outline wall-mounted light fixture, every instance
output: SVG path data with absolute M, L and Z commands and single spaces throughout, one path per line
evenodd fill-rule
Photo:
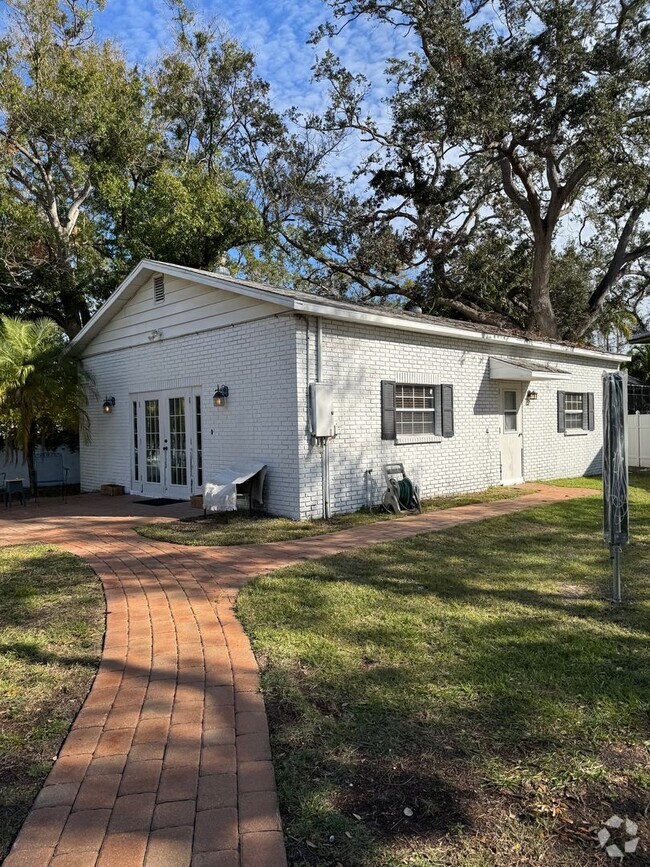
M 527 402 L 528 401 L 533 401 L 537 400 L 538 396 L 538 393 L 533 389 L 529 389 L 526 395 Z
M 103 412 L 106 414 L 111 414 L 115 405 L 115 398 L 112 396 L 107 396 L 103 404 Z
M 213 405 L 216 407 L 224 407 L 229 393 L 229 389 L 226 385 L 218 386 L 213 396 Z

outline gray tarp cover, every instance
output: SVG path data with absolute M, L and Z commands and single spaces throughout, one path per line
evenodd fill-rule
M 261 462 L 243 462 L 245 463 L 225 467 L 213 474 L 212 480 L 205 485 L 203 497 L 204 509 L 214 512 L 229 511 L 235 511 L 237 507 L 236 502 L 236 486 L 243 483 L 258 473 L 266 465 Z

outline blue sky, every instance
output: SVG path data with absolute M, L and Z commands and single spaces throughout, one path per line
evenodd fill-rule
M 273 105 L 280 110 L 293 106 L 304 112 L 318 112 L 325 104 L 325 88 L 311 82 L 311 67 L 329 45 L 346 67 L 354 72 L 363 72 L 372 84 L 372 96 L 367 105 L 376 120 L 387 111 L 380 102 L 390 92 L 384 73 L 386 58 L 405 54 L 409 46 L 403 31 L 362 20 L 356 22 L 330 42 L 315 46 L 306 44 L 311 32 L 330 16 L 324 0 L 217 0 L 191 0 L 193 8 L 208 19 L 217 19 L 226 33 L 255 53 L 260 76 L 270 82 Z M 131 60 L 142 65 L 151 64 L 170 39 L 169 14 L 163 0 L 107 0 L 105 9 L 96 18 L 98 36 L 111 38 L 122 46 Z M 357 163 L 362 150 L 358 141 L 351 139 L 344 152 L 339 154 L 331 167 L 345 174 Z M 650 300 L 646 312 L 650 316 Z
M 271 83 L 274 105 L 280 109 L 295 106 L 304 111 L 317 111 L 323 106 L 323 90 L 311 82 L 311 69 L 318 55 L 324 53 L 325 45 L 306 45 L 310 33 L 329 16 L 324 0 L 233 0 L 229 3 L 218 0 L 194 0 L 193 7 L 209 19 L 217 19 L 228 34 L 255 53 L 260 75 Z M 105 9 L 97 18 L 98 35 L 110 37 L 122 45 L 131 59 L 140 63 L 150 63 L 169 40 L 168 14 L 162 0 L 108 0 Z M 365 73 L 372 82 L 375 106 L 387 92 L 383 71 L 386 59 L 405 50 L 405 39 L 392 28 L 363 21 L 348 28 L 330 44 L 348 68 Z

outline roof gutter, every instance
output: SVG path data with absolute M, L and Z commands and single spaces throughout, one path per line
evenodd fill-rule
M 484 344 L 525 347 L 557 353 L 565 356 L 569 355 L 619 363 L 629 361 L 631 357 L 587 348 L 566 346 L 545 341 L 481 332 L 424 321 L 379 315 L 364 311 L 357 311 L 294 300 L 294 310 L 306 314 L 344 320 L 362 324 L 368 324 L 459 339 L 460 338 Z

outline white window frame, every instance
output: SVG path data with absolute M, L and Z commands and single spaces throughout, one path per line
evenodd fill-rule
M 434 384 L 429 384 L 402 382 L 395 382 L 395 430 L 397 439 L 406 440 L 412 438 L 435 437 L 435 414 L 440 410 L 436 405 Z M 432 407 L 417 408 L 399 407 L 398 404 L 400 389 L 420 389 L 424 390 L 429 389 L 431 392 Z M 426 413 L 430 414 L 430 418 L 431 430 L 418 432 L 406 432 L 400 430 L 400 416 L 407 413 Z M 424 402 L 429 395 L 423 393 L 422 397 Z M 401 395 L 402 399 L 405 395 Z
M 585 400 L 584 393 L 580 392 L 565 392 L 565 404 L 564 408 L 565 418 L 565 433 L 580 432 L 588 431 L 587 409 L 585 406 Z M 569 409 L 568 406 L 570 399 L 578 398 L 582 409 Z M 569 425 L 568 420 L 578 418 L 580 418 L 580 425 Z
M 503 433 L 507 435 L 519 435 L 520 420 L 519 391 L 515 388 L 505 388 L 502 390 L 503 398 Z M 507 408 L 505 395 L 510 393 L 515 395 L 514 408 Z M 514 427 L 508 429 L 506 419 L 514 417 Z

